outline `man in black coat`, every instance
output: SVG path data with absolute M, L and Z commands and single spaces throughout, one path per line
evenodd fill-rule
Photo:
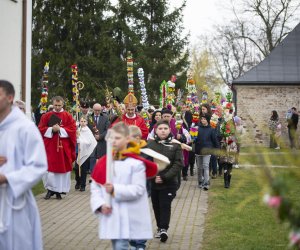
M 90 118 L 88 122 L 89 127 L 93 133 L 97 141 L 97 145 L 94 151 L 91 156 L 90 169 L 92 173 L 92 171 L 97 159 L 101 157 L 106 154 L 106 144 L 105 137 L 108 129 L 110 125 L 109 121 L 108 116 L 102 113 L 102 108 L 100 104 L 96 102 L 93 106 L 93 114 Z
M 292 115 L 291 117 L 287 119 L 288 125 L 288 131 L 289 137 L 291 148 L 296 148 L 295 140 L 296 138 L 296 133 L 299 117 L 297 110 L 294 106 L 291 110 L 292 110 Z

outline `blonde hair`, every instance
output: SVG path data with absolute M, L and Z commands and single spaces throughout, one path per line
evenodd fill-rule
M 130 132 L 129 133 L 129 129 L 127 125 L 126 126 L 124 122 L 119 122 L 115 124 L 111 129 L 115 132 L 121 134 L 125 136 L 129 136 Z
M 83 119 L 87 121 L 88 121 L 88 119 L 86 115 L 82 115 L 79 120 L 79 122 L 82 118 Z
M 127 128 L 129 128 L 129 135 L 132 137 L 140 137 L 140 138 L 142 137 L 142 133 L 139 127 L 135 125 L 131 125 Z

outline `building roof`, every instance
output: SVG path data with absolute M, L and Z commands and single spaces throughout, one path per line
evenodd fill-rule
M 233 85 L 275 85 L 279 84 L 290 85 L 296 85 L 300 84 L 300 22 L 286 37 L 277 47 L 273 49 L 269 55 L 261 62 L 243 75 L 233 81 Z

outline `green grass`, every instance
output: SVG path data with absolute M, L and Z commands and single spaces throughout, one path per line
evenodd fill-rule
M 32 191 L 35 196 L 45 192 L 47 191 L 45 189 L 42 181 L 38 182 L 32 189 Z M 74 178 L 75 180 L 75 175 L 74 171 L 72 171 L 71 176 L 72 181 Z
M 224 180 L 220 177 L 212 182 L 211 188 L 209 192 L 209 206 L 206 218 L 202 249 L 206 250 L 217 249 L 288 249 L 289 239 L 288 241 L 289 230 L 286 224 L 280 223 L 276 216 L 276 211 L 268 207 L 262 202 L 263 196 L 268 190 L 269 183 L 265 173 L 267 171 L 273 176 L 281 176 L 285 178 L 289 191 L 286 196 L 299 206 L 300 178 L 300 168 L 294 168 L 289 169 L 281 168 L 277 168 L 267 169 L 260 167 L 261 168 L 237 169 L 233 169 L 233 172 L 230 189 L 224 189 Z M 289 162 L 295 167 L 300 158 L 289 154 L 288 157 L 284 156 L 275 156 L 271 155 L 267 156 L 260 153 L 272 152 L 272 150 L 263 151 L 253 157 L 240 157 L 240 165 L 246 159 L 252 164 L 260 163 L 262 165 L 269 163 L 280 165 L 286 165 L 288 158 L 292 157 Z
M 240 157 L 239 158 L 240 163 L 250 165 L 248 164 L 255 165 L 266 165 L 271 166 L 269 165 L 282 166 L 300 166 L 300 152 L 299 150 L 295 151 L 292 151 L 288 149 L 284 149 L 278 150 L 266 148 L 242 148 Z
M 41 181 L 39 182 L 37 182 L 39 183 L 35 185 L 32 189 L 32 191 L 35 196 L 39 194 L 44 193 L 46 191 L 43 185 L 43 182 Z

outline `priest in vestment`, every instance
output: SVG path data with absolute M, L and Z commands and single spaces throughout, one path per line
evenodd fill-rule
M 135 96 L 131 93 L 129 93 L 124 99 L 123 103 L 125 104 L 126 110 L 125 114 L 122 115 L 121 119 L 116 119 L 116 120 L 112 125 L 112 126 L 120 121 L 124 122 L 127 125 L 134 125 L 139 127 L 142 133 L 142 139 L 147 140 L 148 134 L 148 129 L 144 119 L 142 117 L 135 113 L 136 107 L 138 102 Z
M 40 218 L 35 198 L 31 191 L 31 189 L 42 177 L 47 170 L 47 161 L 44 144 L 40 134 L 34 123 L 28 119 L 22 111 L 17 106 L 12 106 L 14 95 L 14 89 L 12 84 L 6 81 L 0 80 L 0 249 L 7 250 L 23 249 L 38 250 L 43 249 Z
M 48 163 L 48 173 L 43 177 L 44 186 L 48 191 L 44 199 L 50 199 L 51 196 L 55 194 L 57 199 L 61 199 L 61 194 L 69 192 L 71 183 L 71 177 L 72 165 L 76 158 L 76 154 L 75 150 L 76 144 L 76 124 L 71 114 L 63 110 L 64 101 L 62 97 L 58 96 L 53 98 L 53 104 L 54 108 L 53 111 L 47 113 L 42 116 L 39 126 L 38 126 L 43 138 L 46 150 Z

